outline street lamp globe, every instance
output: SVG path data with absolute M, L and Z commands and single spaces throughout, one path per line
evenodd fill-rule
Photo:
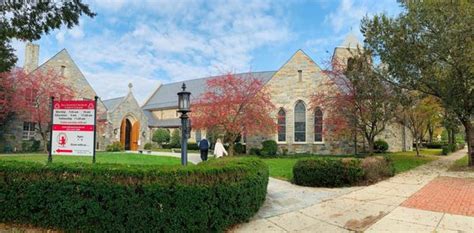
M 186 87 L 185 83 L 183 83 L 181 92 L 178 92 L 178 112 L 182 113 L 186 113 L 190 111 L 190 92 L 186 91 Z

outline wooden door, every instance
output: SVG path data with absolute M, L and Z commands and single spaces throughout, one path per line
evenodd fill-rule
M 138 141 L 140 138 L 140 124 L 137 120 L 132 126 L 131 137 L 131 141 L 130 150 L 134 151 L 138 150 Z

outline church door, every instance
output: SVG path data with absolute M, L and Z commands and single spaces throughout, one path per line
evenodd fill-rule
M 132 139 L 131 135 L 132 129 L 132 125 L 130 121 L 130 120 L 126 119 L 123 119 L 121 126 L 121 132 L 120 139 L 121 143 L 125 150 L 131 150 L 131 143 Z

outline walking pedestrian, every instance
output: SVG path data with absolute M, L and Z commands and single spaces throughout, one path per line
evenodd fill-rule
M 208 140 L 204 137 L 199 141 L 199 145 L 200 155 L 202 161 L 207 161 L 208 157 L 209 144 Z
M 222 157 L 224 154 L 227 155 L 228 155 L 228 154 L 222 143 L 221 139 L 217 139 L 217 141 L 214 148 L 214 154 L 216 158 Z

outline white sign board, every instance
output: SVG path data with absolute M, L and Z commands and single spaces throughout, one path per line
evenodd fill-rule
M 94 123 L 95 115 L 95 101 L 54 101 L 53 106 L 53 116 L 52 139 L 52 155 L 80 155 L 93 156 L 94 150 L 94 137 L 95 127 Z

